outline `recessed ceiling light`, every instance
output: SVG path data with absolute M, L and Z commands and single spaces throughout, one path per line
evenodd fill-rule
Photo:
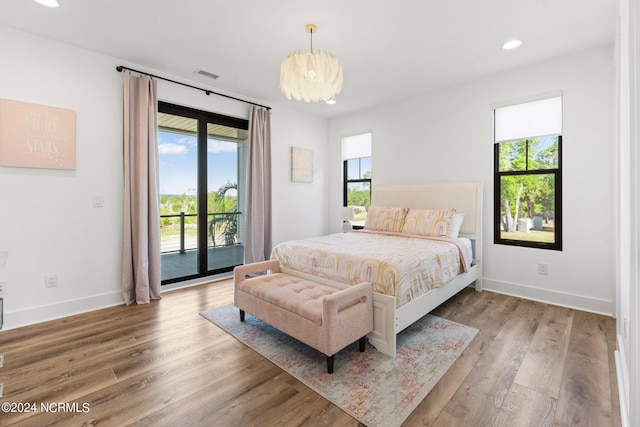
M 336 100 L 334 99 L 330 99 L 326 101 L 326 104 L 332 105 L 336 104 Z
M 522 45 L 522 41 L 520 40 L 511 40 L 503 44 L 502 49 L 507 50 L 515 49 L 516 48 Z
M 33 0 L 36 2 L 44 6 L 52 8 L 55 8 L 59 6 L 59 4 L 57 0 Z

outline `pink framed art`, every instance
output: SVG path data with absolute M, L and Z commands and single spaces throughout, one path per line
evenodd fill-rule
M 0 99 L 0 166 L 57 169 L 75 169 L 76 155 L 76 128 L 75 124 L 76 118 L 75 111 L 67 109 L 12 100 Z

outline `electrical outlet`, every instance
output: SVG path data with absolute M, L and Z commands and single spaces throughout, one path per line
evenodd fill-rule
M 7 293 L 7 289 L 8 283 L 7 281 L 0 281 L 0 295 L 3 295 Z
M 2 368 L 4 363 L 4 355 L 0 355 L 0 368 Z
M 57 287 L 58 285 L 58 278 L 57 273 L 53 273 L 51 274 L 47 274 L 45 277 L 45 287 L 48 288 Z
M 549 273 L 549 265 L 546 263 L 539 263 L 538 266 L 538 273 L 542 275 L 548 275 Z

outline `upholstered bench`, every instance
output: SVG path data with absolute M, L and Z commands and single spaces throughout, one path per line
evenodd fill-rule
M 240 309 L 240 321 L 244 321 L 246 312 L 319 351 L 327 356 L 327 373 L 333 373 L 334 357 L 336 353 L 348 345 L 359 340 L 360 351 L 364 351 L 366 334 L 373 330 L 373 317 L 372 284 L 365 282 L 341 289 L 290 274 L 280 272 L 280 266 L 278 260 L 272 260 L 239 266 L 234 269 L 234 305 Z

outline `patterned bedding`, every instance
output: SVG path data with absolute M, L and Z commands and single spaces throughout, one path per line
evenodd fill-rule
M 395 296 L 397 308 L 436 287 L 441 286 L 469 268 L 469 258 L 461 239 L 451 239 L 413 236 L 397 233 L 358 231 L 284 242 L 273 248 L 271 259 L 278 259 L 283 267 L 348 284 L 354 284 L 366 281 L 373 283 L 375 292 Z

